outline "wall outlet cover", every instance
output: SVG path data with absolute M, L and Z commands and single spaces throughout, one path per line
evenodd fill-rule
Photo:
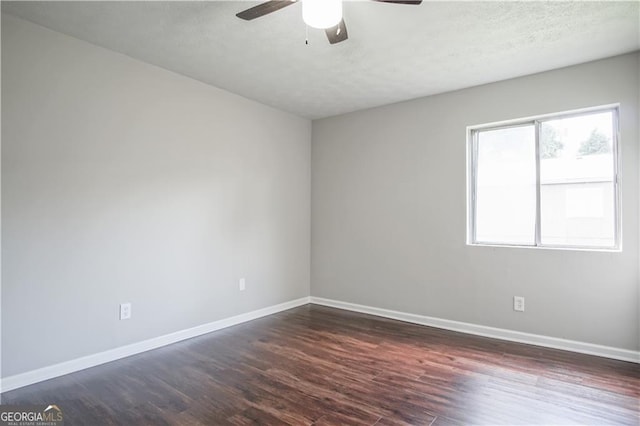
M 516 311 L 520 312 L 524 312 L 525 308 L 525 301 L 524 297 L 520 296 L 514 296 L 513 301 L 513 309 Z
M 120 304 L 120 320 L 124 320 L 132 318 L 131 317 L 131 313 L 132 309 L 131 307 L 131 303 L 124 303 Z

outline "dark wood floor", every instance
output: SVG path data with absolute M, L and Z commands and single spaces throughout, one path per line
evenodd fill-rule
M 56 404 L 63 409 L 66 425 L 164 425 L 242 425 L 253 424 L 342 425 L 575 424 L 639 424 L 640 366 L 636 364 L 466 335 L 313 305 L 308 305 L 145 353 L 3 394 L 3 404 Z

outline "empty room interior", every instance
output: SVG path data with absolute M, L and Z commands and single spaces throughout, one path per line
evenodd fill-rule
M 475 425 L 640 425 L 640 1 L 585 1 L 274 0 L 268 1 L 1 1 L 1 254 L 0 425 Z

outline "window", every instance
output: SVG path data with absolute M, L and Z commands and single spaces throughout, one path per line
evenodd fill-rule
M 486 125 L 469 128 L 469 216 L 468 239 L 470 244 L 595 249 L 620 249 L 620 239 L 618 183 L 617 107 L 608 107 L 516 121 L 501 125 Z

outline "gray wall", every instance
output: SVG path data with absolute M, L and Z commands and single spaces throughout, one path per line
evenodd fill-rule
M 2 303 L 2 290 L 1 292 L 2 284 L 2 263 L 1 248 L 0 250 L 0 378 L 4 377 L 3 376 L 2 371 L 2 317 L 1 313 Z M 0 104 L 0 245 L 1 247 L 2 235 L 2 206 L 1 187 L 2 181 L 1 174 L 2 142 L 1 132 L 2 124 L 2 117 L 1 110 L 2 112 L 1 101 Z M 1 45 L 0 47 L 0 82 L 1 80 L 2 70 L 1 63 Z M 2 21 L 0 18 L 0 42 L 1 40 Z M 1 84 L 0 85 L 0 100 L 2 99 L 2 95 Z M 1 394 L 0 396 L 0 404 L 2 401 Z
M 309 295 L 310 205 L 310 122 L 195 81 L 11 17 L 3 16 L 2 27 L 2 358 L 4 377 Z M 132 302 L 133 318 L 127 321 L 118 321 L 118 303 Z M 247 291 L 238 291 L 238 278 L 247 277 Z
M 638 262 L 639 171 L 638 134 L 638 53 L 539 74 L 312 122 L 312 295 L 394 310 L 635 350 L 639 349 Z M 623 251 L 618 253 L 515 248 L 467 247 L 466 242 L 466 126 L 619 102 L 621 108 Z M 526 297 L 526 313 L 512 311 L 513 295 Z
M 403 311 L 638 350 L 639 346 L 639 225 L 640 188 L 638 136 L 639 54 L 630 55 L 313 122 L 313 152 L 310 122 L 189 79 L 11 17 L 2 16 L 2 373 L 5 377 L 308 295 L 311 245 L 312 295 Z M 465 127 L 469 125 L 609 103 L 621 102 L 622 148 L 623 253 L 614 253 L 471 247 L 465 245 L 466 202 Z M 118 303 L 133 302 L 133 319 L 118 322 Z M 512 295 L 526 296 L 526 313 L 512 312 Z M 310 160 L 313 166 L 313 208 L 310 212 Z M 247 277 L 247 291 L 238 292 L 238 278 Z M 312 241 L 309 237 L 311 212 L 313 217 Z

